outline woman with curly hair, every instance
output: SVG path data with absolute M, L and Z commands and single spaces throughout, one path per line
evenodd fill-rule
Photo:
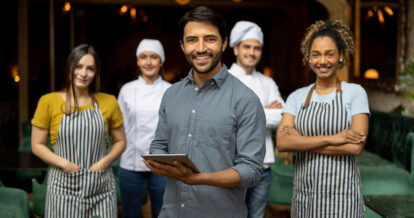
M 277 132 L 277 146 L 279 151 L 287 151 L 296 152 L 294 181 L 291 217 L 364 217 L 365 212 L 359 170 L 356 163 L 356 156 L 360 154 L 365 144 L 368 127 L 369 106 L 366 93 L 360 85 L 340 81 L 337 77 L 337 70 L 342 67 L 354 50 L 352 35 L 348 27 L 337 21 L 318 21 L 310 26 L 302 42 L 301 47 L 304 64 L 308 63 L 310 68 L 317 76 L 315 83 L 297 90 L 288 97 L 280 126 Z

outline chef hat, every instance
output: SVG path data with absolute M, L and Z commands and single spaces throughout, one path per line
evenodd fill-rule
M 263 34 L 261 28 L 256 24 L 252 22 L 248 21 L 240 21 L 236 23 L 231 32 L 230 39 L 230 47 L 235 47 L 233 46 L 237 45 L 244 40 L 249 39 L 254 39 L 258 40 L 262 45 L 263 43 Z
M 145 51 L 150 51 L 156 53 L 160 58 L 162 63 L 164 63 L 165 59 L 165 56 L 162 44 L 161 43 L 159 40 L 151 39 L 144 39 L 139 43 L 136 53 L 137 59 L 141 53 Z

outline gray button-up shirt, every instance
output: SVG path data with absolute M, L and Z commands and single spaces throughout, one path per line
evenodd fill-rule
M 235 188 L 225 188 L 203 185 L 197 185 L 191 186 L 170 178 L 168 180 L 160 217 L 226 217 L 247 217 L 247 211 L 245 203 L 245 196 L 247 188 L 252 187 L 260 180 L 265 151 L 265 117 L 262 105 L 256 95 L 236 78 L 229 73 L 224 65 L 215 76 L 204 83 L 202 87 L 197 86 L 191 71 L 187 77 L 170 87 L 164 94 L 159 113 L 159 121 L 154 139 L 151 144 L 150 153 L 156 154 L 171 153 L 180 153 L 187 154 L 201 172 L 215 172 L 231 168 L 235 169 L 240 175 L 241 179 L 239 186 Z

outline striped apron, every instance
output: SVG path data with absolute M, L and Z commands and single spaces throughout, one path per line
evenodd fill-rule
M 295 169 L 291 217 L 324 217 L 355 218 L 364 217 L 365 212 L 359 170 L 357 166 L 355 156 L 351 155 L 344 155 L 340 156 L 317 154 L 309 151 L 297 153 L 295 159 Z M 310 102 L 306 108 L 301 108 L 298 114 L 295 118 L 295 128 L 304 136 L 310 136 L 333 135 L 345 129 L 349 129 L 348 115 L 342 98 L 342 92 L 339 85 L 335 97 L 331 103 L 317 102 Z M 309 92 L 314 92 L 312 88 Z
M 80 170 L 73 173 L 67 174 L 57 167 L 51 167 L 48 178 L 45 212 L 45 217 L 55 218 L 74 217 L 79 218 L 86 217 L 99 216 L 103 218 L 110 217 L 108 218 L 117 217 L 117 210 L 115 185 L 113 172 L 111 166 L 103 171 L 90 171 L 89 169 L 93 164 L 101 159 L 106 154 L 106 133 L 105 124 L 101 112 L 96 102 L 92 104 L 96 109 L 89 109 L 83 112 L 75 113 L 63 116 L 54 150 L 56 154 L 80 166 Z

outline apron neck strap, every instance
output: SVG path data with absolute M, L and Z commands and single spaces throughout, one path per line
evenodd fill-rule
M 66 91 L 66 96 L 65 109 L 65 113 L 66 115 L 70 115 L 71 110 L 70 105 L 71 107 L 71 93 L 68 89 L 68 91 Z M 92 104 L 97 103 L 97 101 L 95 95 L 96 94 L 92 94 Z
M 307 95 L 306 101 L 305 102 L 302 107 L 302 109 L 305 109 L 309 104 L 313 91 L 315 90 L 316 84 L 312 86 L 312 87 L 309 91 Z M 336 89 L 337 93 L 342 93 L 341 82 L 339 78 L 337 78 L 336 81 Z
M 70 111 L 71 99 L 71 95 L 69 90 L 67 91 L 66 92 L 66 96 L 65 109 L 65 113 L 66 115 L 70 115 Z

